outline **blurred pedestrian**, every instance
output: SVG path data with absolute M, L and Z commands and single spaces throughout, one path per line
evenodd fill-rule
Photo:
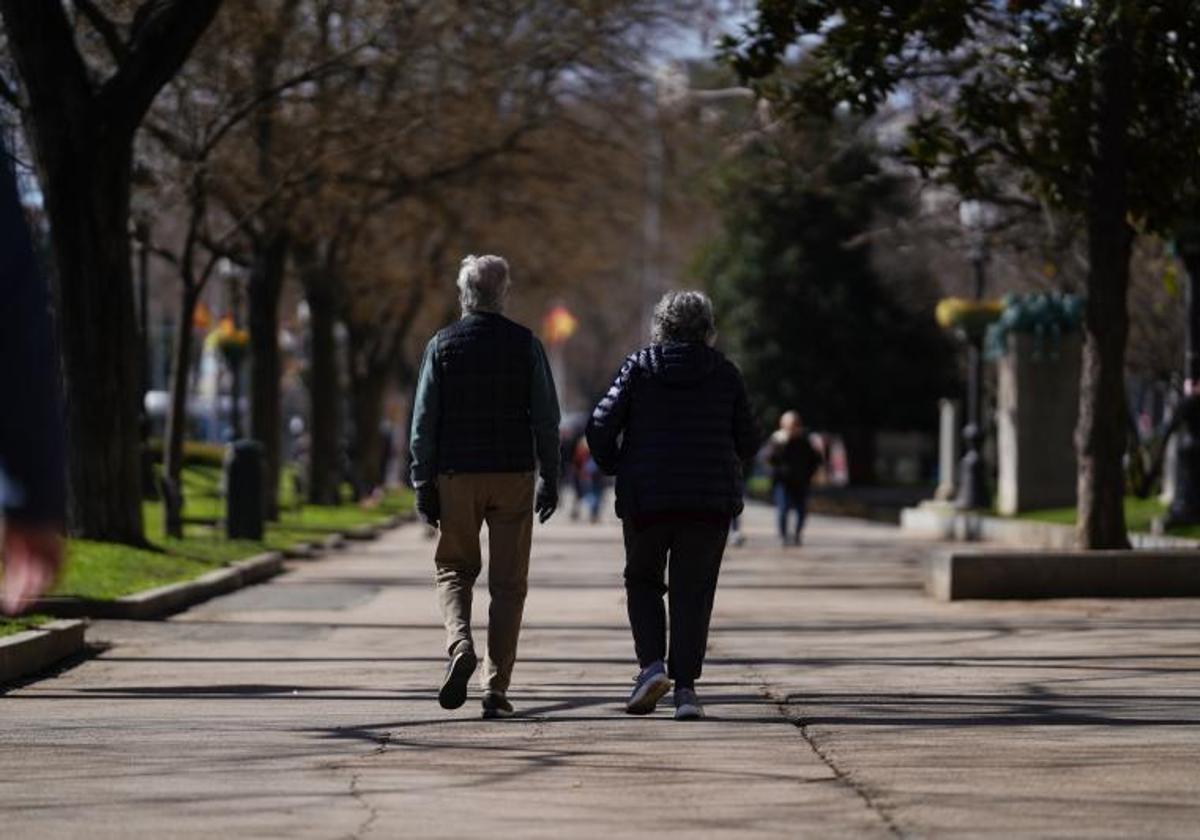
M 711 302 L 701 292 L 687 291 L 666 294 L 654 310 L 652 343 L 627 358 L 605 396 L 595 408 L 587 433 L 593 459 L 605 473 L 616 476 L 616 512 L 622 520 L 626 552 L 625 579 L 628 613 L 640 669 L 625 708 L 629 714 L 649 714 L 674 683 L 675 718 L 682 720 L 703 717 L 703 710 L 694 688 L 702 669 L 713 602 L 731 518 L 743 510 L 741 462 L 754 454 L 757 440 L 744 383 L 738 369 L 712 346 L 716 335 Z M 669 616 L 669 624 L 662 597 L 669 593 Z
M 586 438 L 580 438 L 572 459 L 572 468 L 575 475 L 576 491 L 577 496 L 576 505 L 583 503 L 587 507 L 590 523 L 595 524 L 599 523 L 605 488 L 605 477 L 592 456 Z M 573 511 L 573 520 L 579 516 Z
M 573 493 L 572 502 L 569 514 L 571 520 L 575 522 L 579 519 L 585 495 L 579 472 L 576 467 L 576 454 L 583 438 L 587 422 L 565 421 L 560 431 L 560 455 L 562 467 L 562 483 L 570 483 Z
M 3 564 L 3 611 L 14 615 L 53 586 L 65 556 L 63 534 L 66 515 L 65 442 L 57 360 L 46 287 L 38 269 L 8 150 L 0 139 L 0 252 L 0 404 L 0 504 L 3 510 L 3 537 L 0 543 L 0 560 Z
M 731 528 L 728 541 L 730 546 L 735 547 L 741 547 L 745 545 L 745 536 L 742 530 L 741 523 L 741 515 L 733 518 L 731 522 Z
M 498 256 L 468 257 L 463 260 L 457 281 L 463 318 L 435 334 L 424 352 L 414 403 L 411 439 L 412 475 L 420 517 L 441 530 L 435 554 L 437 590 L 446 630 L 449 661 L 438 699 L 443 708 L 456 709 L 465 702 L 469 680 L 478 663 L 471 631 L 472 588 L 481 570 L 480 531 L 485 521 L 489 531 L 489 591 L 491 598 L 484 672 L 483 718 L 511 717 L 514 712 L 507 696 L 516 655 L 526 593 L 534 512 L 543 523 L 553 514 L 558 502 L 559 440 L 560 415 L 554 381 L 541 342 L 526 328 L 502 316 L 510 283 L 508 263 Z
M 782 546 L 801 545 L 803 528 L 806 520 L 809 492 L 813 476 L 822 464 L 821 454 L 813 445 L 805 430 L 801 416 L 795 411 L 787 411 L 781 416 L 778 429 L 767 443 L 766 459 L 771 471 L 773 500 L 776 507 L 779 536 Z M 791 514 L 795 514 L 795 528 L 790 528 Z

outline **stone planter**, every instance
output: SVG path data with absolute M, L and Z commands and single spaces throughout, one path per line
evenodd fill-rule
M 1002 514 L 1011 515 L 1030 510 L 1075 506 L 1076 500 L 1076 462 L 1074 435 L 1078 414 L 1081 355 L 1081 338 L 1077 332 L 1040 343 L 1034 335 L 1011 332 L 1006 339 L 1006 350 L 998 361 L 997 437 L 998 457 L 998 483 L 997 506 Z

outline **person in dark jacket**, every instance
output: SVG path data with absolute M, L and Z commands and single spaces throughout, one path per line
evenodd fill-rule
M 737 368 L 712 346 L 716 334 L 711 303 L 700 291 L 668 292 L 654 310 L 652 344 L 629 356 L 593 413 L 587 432 L 593 458 L 604 473 L 616 476 L 616 513 L 622 520 L 626 552 L 625 581 L 628 612 L 640 670 L 625 709 L 632 714 L 649 714 L 674 682 L 675 719 L 703 717 L 694 686 L 701 673 L 716 585 L 731 519 L 742 511 L 742 462 L 755 454 L 757 439 L 744 382 Z M 669 655 L 663 595 L 669 593 Z M 669 567 L 669 585 L 663 583 Z
M 799 414 L 789 410 L 781 416 L 779 428 L 772 436 L 766 445 L 766 459 L 771 471 L 773 499 L 776 507 L 779 536 L 783 546 L 800 545 L 807 512 L 808 497 L 812 479 L 822 462 L 822 457 L 811 442 Z M 795 513 L 795 529 L 790 531 L 788 522 Z
M 0 544 L 0 560 L 3 564 L 3 611 L 16 614 L 53 584 L 63 562 L 63 531 L 66 515 L 65 442 L 61 397 L 47 292 L 36 263 L 8 151 L 0 141 L 0 371 L 0 491 L 0 503 L 3 509 L 3 540 Z
M 441 529 L 435 555 L 436 579 L 450 659 L 438 697 L 443 708 L 459 708 L 466 700 L 468 682 L 477 664 L 470 624 L 474 582 L 481 571 L 480 530 L 485 521 L 489 530 L 489 592 L 491 596 L 484 674 L 483 718 L 510 717 L 514 712 L 507 698 L 525 603 L 534 512 L 545 523 L 558 504 L 560 410 L 552 374 L 542 344 L 529 330 L 501 315 L 509 286 L 508 264 L 498 256 L 469 257 L 464 260 L 458 279 L 463 317 L 437 333 L 426 347 L 416 391 L 410 440 L 412 480 L 419 515 L 430 525 Z M 535 467 L 539 475 L 535 493 Z

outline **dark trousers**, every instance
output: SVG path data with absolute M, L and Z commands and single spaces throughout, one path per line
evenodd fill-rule
M 775 485 L 773 492 L 777 516 L 777 524 L 780 538 L 786 540 L 792 535 L 798 541 L 804 526 L 807 514 L 807 490 L 788 489 L 784 484 L 780 483 Z M 789 519 L 792 512 L 796 513 L 795 532 L 789 531 Z
M 644 667 L 658 660 L 667 659 L 669 676 L 681 687 L 692 687 L 701 674 L 716 586 L 728 533 L 728 526 L 708 522 L 680 521 L 653 524 L 638 528 L 628 521 L 623 524 L 626 553 L 625 581 L 628 613 L 639 664 Z M 669 657 L 667 645 L 667 616 L 662 596 L 669 593 L 670 610 Z M 669 567 L 669 585 L 664 582 Z

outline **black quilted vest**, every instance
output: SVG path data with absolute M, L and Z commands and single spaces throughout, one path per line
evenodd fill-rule
M 438 446 L 438 471 L 442 473 L 525 472 L 535 470 L 534 444 L 530 418 L 533 358 L 532 331 L 495 313 L 473 313 L 437 333 L 436 357 L 439 371 L 441 401 Z

